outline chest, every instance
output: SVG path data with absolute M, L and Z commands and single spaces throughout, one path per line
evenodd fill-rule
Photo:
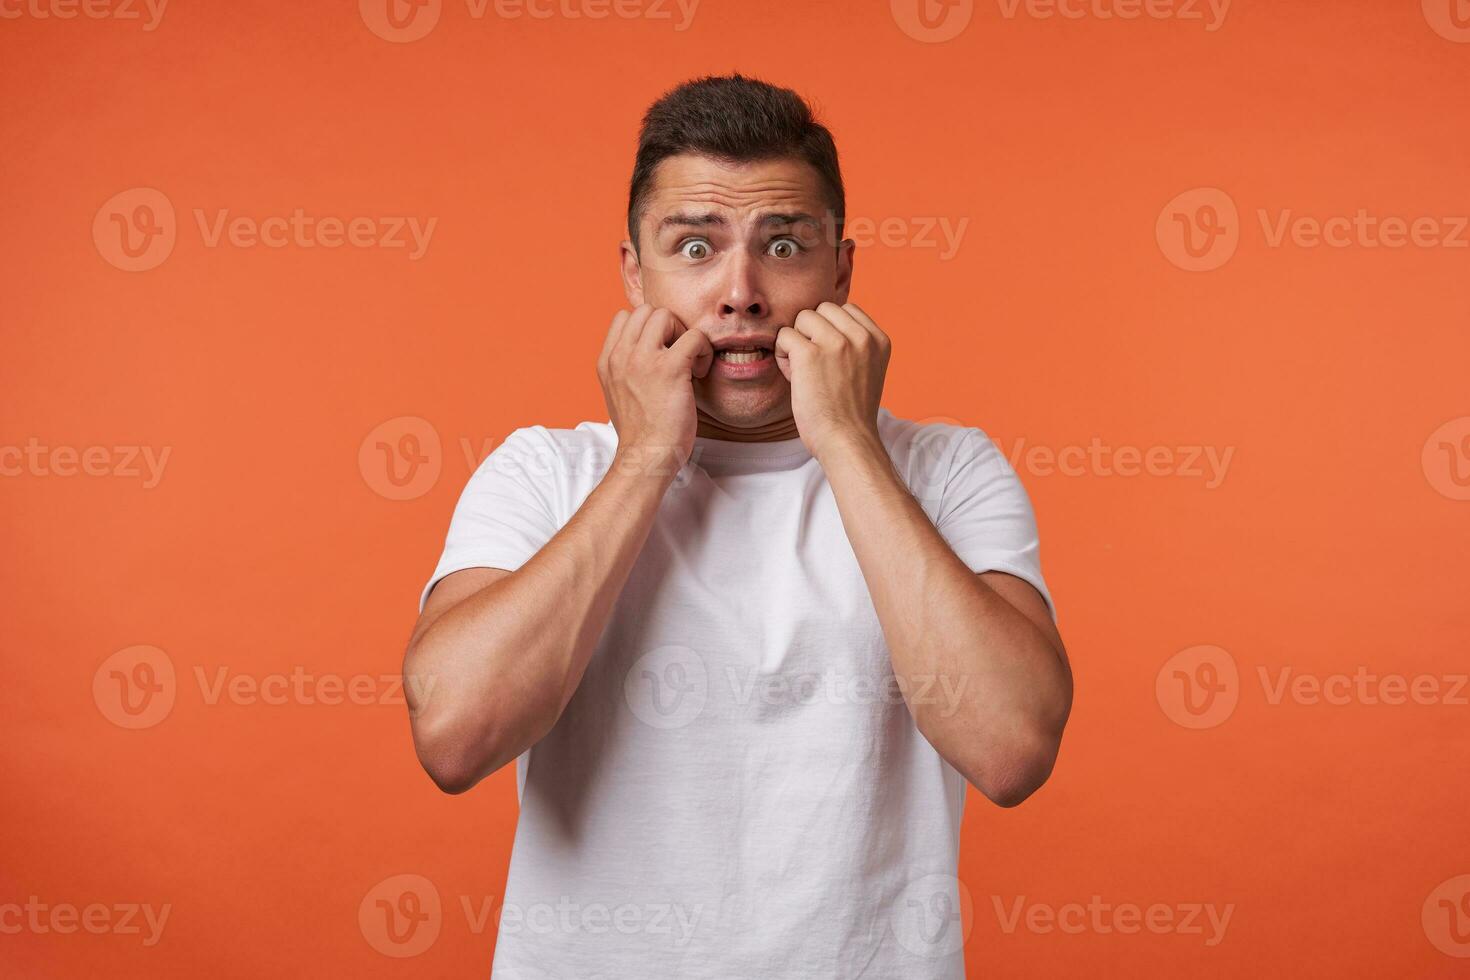
M 602 655 L 626 668 L 655 651 L 678 650 L 677 656 L 702 669 L 708 685 L 744 700 L 766 696 L 777 698 L 831 697 L 847 701 L 865 689 L 877 689 L 892 672 L 878 617 L 829 485 L 815 464 L 795 472 L 714 477 L 702 472 L 686 485 L 671 487 L 613 614 Z

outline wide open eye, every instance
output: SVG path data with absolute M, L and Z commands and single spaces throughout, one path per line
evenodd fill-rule
M 768 253 L 780 258 L 794 258 L 803 248 L 796 239 L 789 237 L 782 237 L 773 240 L 768 247 Z
M 703 239 L 689 239 L 680 246 L 680 254 L 687 258 L 696 259 L 702 259 L 708 257 L 710 249 L 709 243 Z

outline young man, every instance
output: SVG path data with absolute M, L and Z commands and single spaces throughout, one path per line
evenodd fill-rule
M 516 429 L 473 475 L 457 507 L 406 656 L 405 673 L 434 677 L 432 698 L 412 704 L 415 747 L 426 770 L 445 792 L 461 793 L 514 758 L 521 806 L 492 973 L 501 978 L 961 978 L 963 930 L 955 868 L 966 782 L 1003 807 L 1021 802 L 1050 775 L 1071 701 L 1071 675 L 1040 570 L 1033 509 L 1012 468 L 979 429 L 904 421 L 879 406 L 891 341 L 849 297 L 855 243 L 841 239 L 844 194 L 833 139 L 797 94 L 736 75 L 692 81 L 663 96 L 645 115 L 629 197 L 629 239 L 621 244 L 622 277 L 631 309 L 616 314 L 597 365 L 611 422 Z

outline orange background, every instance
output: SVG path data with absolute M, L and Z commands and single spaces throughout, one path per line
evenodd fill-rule
M 885 404 L 910 419 L 944 415 L 986 429 L 1008 453 L 1017 445 L 1234 448 L 1219 486 L 1193 475 L 1065 475 L 1017 461 L 1038 513 L 1044 565 L 1076 671 L 1077 703 L 1053 780 L 1016 811 L 969 798 L 960 870 L 976 912 L 966 954 L 972 976 L 1455 976 L 1470 964 L 1435 947 L 1435 888 L 1470 871 L 1465 786 L 1467 706 L 1272 703 L 1258 673 L 1451 675 L 1467 671 L 1470 506 L 1455 479 L 1470 469 L 1470 248 L 1270 245 L 1258 215 L 1437 217 L 1466 215 L 1470 46 L 1438 33 L 1418 2 L 1235 3 L 1217 31 L 1198 20 L 1040 17 L 981 2 L 962 32 L 939 44 L 909 35 L 888 5 L 702 1 L 686 31 L 667 18 L 475 18 L 460 0 L 418 41 L 383 40 L 351 3 L 171 3 L 155 31 L 134 20 L 42 18 L 8 0 L 0 27 L 4 149 L 0 446 L 170 448 L 158 486 L 125 475 L 61 476 L 30 466 L 0 479 L 6 668 L 1 902 L 171 904 L 161 942 L 146 948 L 138 935 L 0 934 L 3 972 L 27 976 L 486 975 L 495 917 L 478 932 L 462 906 L 499 908 L 516 815 L 512 767 L 458 799 L 440 795 L 415 763 L 403 706 L 209 699 L 198 676 L 363 675 L 386 697 L 452 509 L 476 459 L 519 426 L 606 418 L 592 363 L 622 294 L 615 268 L 637 124 L 646 104 L 681 79 L 738 69 L 808 94 L 838 138 L 852 218 L 969 221 L 952 258 L 916 240 L 860 248 L 853 295 L 896 340 Z M 405 249 L 208 246 L 194 217 L 291 215 L 437 218 L 427 253 L 411 261 Z M 1235 906 L 1222 943 L 1201 935 L 1004 930 L 995 905 L 1089 903 Z M 384 878 L 412 872 L 431 880 L 443 902 L 438 938 L 416 957 L 383 956 L 359 924 L 359 905 Z M 1193 187 L 1222 190 L 1238 208 L 1238 251 L 1213 271 L 1184 272 L 1155 234 L 1162 208 Z M 154 269 L 123 272 L 91 231 L 106 201 L 131 188 L 157 188 L 177 211 L 175 249 Z M 1202 730 L 1176 723 L 1155 689 L 1170 657 L 1200 645 L 1219 646 L 1239 669 L 1232 715 Z M 166 653 L 178 683 L 168 716 L 137 731 L 112 723 L 103 661 L 140 643 Z M 412 500 L 389 500 L 364 439 L 400 417 L 424 418 L 439 438 L 438 477 Z

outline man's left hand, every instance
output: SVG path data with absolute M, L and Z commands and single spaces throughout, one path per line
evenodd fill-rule
M 777 365 L 791 384 L 792 411 L 801 439 L 816 458 L 849 439 L 881 446 L 877 428 L 877 416 L 891 345 L 889 338 L 857 304 L 824 302 L 812 310 L 801 310 L 791 327 L 781 328 L 774 342 Z

